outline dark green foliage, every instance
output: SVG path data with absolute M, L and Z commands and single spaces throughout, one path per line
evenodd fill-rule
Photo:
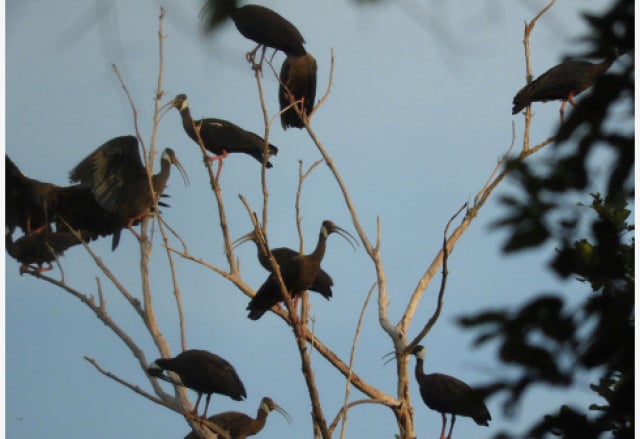
M 513 310 L 493 309 L 460 319 L 461 325 L 477 330 L 476 344 L 498 343 L 500 360 L 519 372 L 515 379 L 498 381 L 487 386 L 494 392 L 506 392 L 505 408 L 513 409 L 529 386 L 544 384 L 562 388 L 577 382 L 578 375 L 589 371 L 598 373 L 598 382 L 591 385 L 593 399 L 578 407 L 561 406 L 534 423 L 529 431 L 517 435 L 527 437 L 547 437 L 554 436 L 589 438 L 612 437 L 621 438 L 634 437 L 634 253 L 633 224 L 629 224 L 634 192 L 634 134 L 631 122 L 633 117 L 634 65 L 633 51 L 634 5 L 631 0 L 617 0 L 602 17 L 585 16 L 591 27 L 592 57 L 601 57 L 614 46 L 623 54 L 609 71 L 597 80 L 590 93 L 581 98 L 557 132 L 552 159 L 546 163 L 512 161 L 509 166 L 519 189 L 517 195 L 502 198 L 508 212 L 495 225 L 511 232 L 504 246 L 506 252 L 533 248 L 550 241 L 554 243 L 556 250 L 550 261 L 549 268 L 561 278 L 574 279 L 584 285 L 584 294 L 577 305 L 568 306 L 560 294 L 545 292 L 530 296 L 526 303 Z M 608 172 L 592 172 L 597 153 L 613 158 Z M 511 437 L 510 433 L 503 433 L 495 437 Z

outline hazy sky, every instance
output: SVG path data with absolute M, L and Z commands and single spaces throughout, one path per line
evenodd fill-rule
M 395 324 L 417 282 L 441 246 L 442 231 L 449 217 L 480 189 L 511 142 L 513 120 L 516 128 L 516 150 L 522 143 L 523 116 L 511 116 L 511 99 L 525 81 L 523 26 L 546 2 L 540 1 L 386 2 L 374 7 L 343 0 L 329 2 L 273 0 L 267 4 L 297 25 L 318 63 L 318 97 L 326 92 L 332 48 L 336 65 L 330 97 L 312 119 L 313 128 L 333 158 L 350 191 L 360 220 L 373 242 L 378 215 L 382 226 L 382 256 L 390 294 L 389 317 Z M 112 137 L 135 133 L 130 105 L 110 65 L 117 64 L 137 106 L 142 136 L 149 142 L 158 66 L 158 1 L 57 2 L 53 7 L 31 0 L 6 3 L 6 151 L 29 177 L 65 185 L 69 170 L 95 148 Z M 82 303 L 63 291 L 29 276 L 18 276 L 18 263 L 6 258 L 6 436 L 12 438 L 178 438 L 189 432 L 184 419 L 99 374 L 83 357 L 94 357 L 103 367 L 150 392 L 151 386 L 130 352 Z M 254 415 L 262 396 L 269 395 L 295 418 L 291 426 L 275 413 L 260 437 L 310 437 L 310 405 L 291 331 L 270 312 L 257 322 L 246 319 L 247 298 L 214 272 L 179 257 L 176 262 L 187 322 L 187 345 L 216 352 L 232 363 L 247 387 L 248 399 L 241 403 L 214 394 L 208 413 L 234 409 Z M 505 213 L 496 196 L 514 190 L 507 180 L 490 200 L 450 255 L 447 293 L 440 321 L 426 339 L 426 371 L 451 374 L 474 386 L 508 374 L 496 360 L 494 348 L 473 349 L 473 334 L 458 329 L 455 318 L 490 307 L 519 304 L 541 291 L 579 292 L 587 289 L 555 278 L 546 270 L 551 248 L 504 257 L 500 250 L 506 234 L 489 226 Z M 209 37 L 202 34 L 198 17 L 201 1 L 166 1 L 163 86 L 168 100 L 180 92 L 188 95 L 193 117 L 219 117 L 261 134 L 264 130 L 255 79 L 243 55 L 255 45 L 240 35 L 230 21 Z M 165 220 L 179 232 L 193 255 L 226 269 L 217 210 L 198 148 L 184 133 L 176 110 L 166 114 L 159 127 L 158 148 L 172 147 L 190 174 L 189 188 L 175 172 L 169 180 L 170 208 L 163 209 Z M 331 302 L 311 293 L 315 333 L 347 362 L 359 312 L 376 273 L 363 248 L 353 251 L 345 241 L 331 236 L 322 266 L 336 282 Z M 294 205 L 300 159 L 306 168 L 321 157 L 304 131 L 282 130 L 278 121 L 272 127 L 270 141 L 281 149 L 268 173 L 271 246 L 298 247 Z M 536 76 L 583 47 L 577 39 L 586 30 L 580 11 L 602 7 L 602 1 L 560 1 L 537 25 L 531 41 L 532 63 Z M 149 362 L 159 355 L 137 317 L 81 248 L 72 248 L 62 260 L 67 284 L 97 297 L 96 276 L 101 280 L 110 313 L 144 350 Z M 467 418 L 457 419 L 455 437 L 489 437 L 504 428 L 523 429 L 534 417 L 569 401 L 584 408 L 596 400 L 589 391 L 556 392 L 540 389 L 530 392 L 514 418 L 504 417 L 500 397 L 487 400 L 493 419 L 488 429 Z M 319 165 L 305 182 L 301 205 L 306 249 L 314 247 L 322 220 L 329 219 L 355 234 L 341 194 L 327 166 Z M 226 159 L 221 180 L 232 239 L 250 231 L 250 222 L 237 194 L 244 194 L 255 211 L 261 207 L 260 166 L 251 156 L 234 155 Z M 354 369 L 374 386 L 395 395 L 395 367 L 383 364 L 380 357 L 393 348 L 386 334 L 379 328 L 375 300 L 366 311 Z M 175 355 L 180 351 L 176 309 L 165 255 L 156 236 L 152 266 L 152 284 L 158 322 Z M 124 231 L 118 250 L 110 252 L 110 238 L 92 243 L 92 248 L 135 296 L 140 297 L 137 241 Z M 389 409 L 365 404 L 349 412 L 347 438 L 391 438 L 398 428 Z M 344 399 L 344 379 L 317 354 L 312 358 L 326 418 L 333 419 Z M 414 378 L 410 378 L 417 434 L 422 438 L 438 437 L 441 416 L 423 406 Z M 554 134 L 560 103 L 534 104 L 533 143 Z M 257 261 L 253 244 L 237 249 L 244 280 L 256 290 L 268 275 Z M 413 337 L 433 313 L 440 280 L 439 274 L 425 294 L 409 334 Z M 263 83 L 269 115 L 277 112 L 277 81 L 267 69 Z M 277 54 L 273 61 L 278 71 L 284 55 Z M 351 399 L 363 398 L 356 390 Z

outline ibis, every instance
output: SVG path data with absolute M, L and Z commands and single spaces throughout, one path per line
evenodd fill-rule
M 206 395 L 205 407 L 202 418 L 206 418 L 206 414 L 212 393 L 222 394 L 238 401 L 245 399 L 247 395 L 244 385 L 233 367 L 229 362 L 217 355 L 204 350 L 191 349 L 184 351 L 173 358 L 159 358 L 152 363 L 147 370 L 149 375 L 164 379 L 175 384 L 179 384 L 195 391 L 199 394 L 192 414 L 197 415 L 197 410 L 202 394 Z M 181 378 L 179 383 L 161 373 L 165 370 L 174 372 Z
M 431 409 L 440 413 L 442 417 L 442 426 L 440 438 L 444 439 L 444 433 L 446 426 L 446 414 L 451 414 L 451 422 L 447 439 L 450 439 L 455 421 L 456 415 L 470 417 L 479 425 L 488 426 L 491 416 L 482 398 L 475 390 L 465 383 L 449 375 L 437 373 L 423 374 L 423 364 L 426 351 L 425 346 L 417 345 L 410 353 L 416 357 L 415 376 L 418 383 L 423 402 Z
M 320 272 L 320 265 L 326 249 L 326 242 L 329 235 L 333 233 L 337 233 L 349 242 L 355 250 L 355 245 L 351 242 L 350 238 L 357 242 L 352 235 L 329 220 L 325 220 L 322 224 L 317 244 L 313 252 L 307 255 L 299 255 L 288 259 L 280 265 L 280 271 L 286 288 L 289 294 L 294 298 L 310 288 Z M 250 311 L 248 317 L 253 320 L 259 319 L 264 313 L 283 299 L 280 290 L 280 286 L 275 275 L 272 272 L 253 297 L 246 309 Z

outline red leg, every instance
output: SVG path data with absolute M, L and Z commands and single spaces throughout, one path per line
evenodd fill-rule
M 146 238 L 136 232 L 133 228 L 133 223 L 136 221 L 144 219 L 144 218 L 150 214 L 149 212 L 144 212 L 130 219 L 127 224 L 127 228 L 136 236 L 139 241 L 139 242 L 143 242 L 147 239 Z
M 41 273 L 47 271 L 49 271 L 53 269 L 53 267 L 51 263 L 47 263 L 47 267 L 29 265 L 30 264 L 22 264 L 20 267 L 20 275 L 31 272 L 36 273 Z
M 216 183 L 217 183 L 220 175 L 223 164 L 223 160 L 228 156 L 228 154 L 226 150 L 222 150 L 222 154 L 220 155 L 210 156 L 208 159 L 211 163 L 217 160 L 219 163 L 218 169 L 215 178 Z
M 576 106 L 576 104 L 574 100 L 574 92 L 572 91 L 570 91 L 568 96 L 567 99 L 571 105 Z
M 440 437 L 440 439 L 445 439 L 444 434 L 444 433 L 446 426 L 447 421 L 446 419 L 446 415 L 443 413 L 441 413 L 442 419 L 442 427 Z
M 27 220 L 27 235 L 31 236 L 34 235 L 41 233 L 47 228 L 47 224 L 45 224 L 41 226 L 34 230 L 31 228 L 31 224 L 30 217 L 28 217 Z
M 252 64 L 252 66 L 255 66 L 254 59 L 255 59 L 255 55 L 260 46 L 260 44 L 258 44 L 255 48 L 246 54 L 246 60 Z
M 560 115 L 561 123 L 565 122 L 564 121 L 564 111 L 567 101 L 568 100 L 563 100 L 560 109 Z

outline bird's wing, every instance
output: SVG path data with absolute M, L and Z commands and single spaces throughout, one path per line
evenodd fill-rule
M 138 149 L 138 142 L 135 137 L 130 135 L 113 138 L 99 147 L 76 166 L 70 173 L 70 181 L 79 182 L 82 186 L 90 187 L 94 196 L 98 202 L 105 210 L 113 212 L 130 198 L 130 194 L 126 189 L 133 182 L 146 175 L 145 169 L 142 163 Z

